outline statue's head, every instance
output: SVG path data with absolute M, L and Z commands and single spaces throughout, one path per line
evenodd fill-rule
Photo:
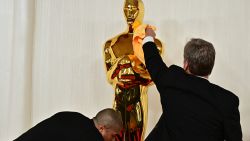
M 140 22 L 141 24 L 143 19 L 144 13 L 144 6 L 142 1 L 140 0 L 125 0 L 124 9 L 124 13 L 128 24 L 131 25 L 136 21 Z

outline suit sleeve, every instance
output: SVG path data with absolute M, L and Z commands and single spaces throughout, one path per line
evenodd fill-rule
M 153 42 L 148 42 L 143 45 L 143 47 L 144 55 L 146 67 L 148 70 L 152 79 L 156 85 L 157 86 L 161 85 L 165 82 L 162 81 L 164 80 L 163 78 L 167 76 L 168 68 L 164 62 L 163 61 L 158 51 L 155 43 Z
M 226 141 L 242 141 L 242 132 L 240 122 L 240 114 L 238 108 L 239 104 L 239 100 L 237 96 L 236 99 L 234 99 L 232 103 L 231 108 L 229 108 L 227 114 L 225 115 L 224 124 L 224 134 Z

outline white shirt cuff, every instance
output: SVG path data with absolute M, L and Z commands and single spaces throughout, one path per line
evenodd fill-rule
M 148 36 L 144 38 L 142 43 L 143 45 L 148 42 L 154 42 L 154 38 L 150 36 Z

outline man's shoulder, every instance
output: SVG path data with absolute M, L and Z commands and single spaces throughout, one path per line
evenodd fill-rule
M 182 70 L 184 69 L 182 68 L 181 67 L 174 64 L 172 66 L 171 64 L 169 68 L 173 69 Z
M 60 111 L 62 112 L 58 112 L 53 115 L 59 116 L 64 115 L 72 115 L 81 116 L 85 116 L 81 114 L 82 113 L 71 111 Z
M 231 103 L 232 102 L 237 102 L 238 104 L 239 99 L 237 95 L 236 95 L 232 92 L 218 85 L 211 83 L 211 84 L 213 87 L 215 91 L 215 92 L 217 95 L 225 100 L 226 100 Z
M 53 115 L 51 118 L 58 119 L 66 119 L 64 120 L 71 119 L 76 119 L 87 120 L 91 120 L 89 118 L 78 112 L 68 111 L 61 111 L 63 112 L 59 112 Z
M 172 64 L 174 65 L 170 65 L 169 67 L 169 71 L 172 73 L 185 73 L 184 69 L 182 67 Z

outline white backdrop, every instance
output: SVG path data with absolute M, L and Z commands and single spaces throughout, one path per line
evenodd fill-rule
M 101 109 L 112 106 L 113 96 L 113 90 L 106 80 L 102 50 L 106 40 L 122 32 L 126 29 L 123 13 L 123 0 L 4 0 L 0 0 L 0 141 L 12 140 L 35 124 L 59 111 L 67 110 L 78 111 L 91 118 Z M 212 42 L 216 49 L 217 53 L 215 67 L 211 76 L 210 81 L 224 87 L 238 95 L 240 99 L 241 122 L 245 141 L 250 141 L 250 88 L 248 84 L 250 80 L 250 10 L 250 0 L 191 0 L 187 1 L 179 0 L 144 0 L 145 8 L 145 16 L 144 21 L 157 27 L 158 38 L 166 45 L 164 59 L 168 65 L 173 64 L 182 65 L 183 46 L 191 37 L 200 37 Z M 153 85 L 149 90 L 149 119 L 147 134 L 153 128 L 161 113 L 158 92 Z

